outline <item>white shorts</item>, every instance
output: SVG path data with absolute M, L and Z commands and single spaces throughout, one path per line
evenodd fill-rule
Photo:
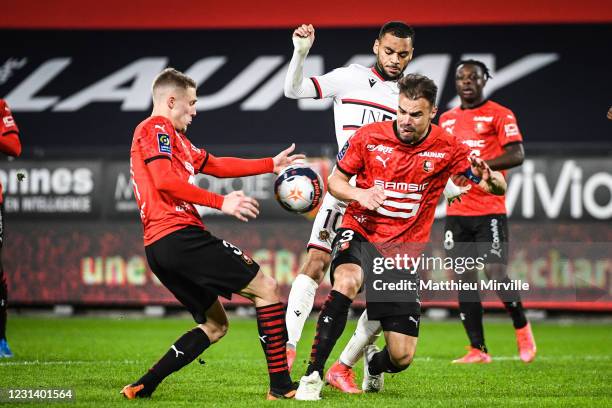
M 310 238 L 308 242 L 307 249 L 314 248 L 330 253 L 332 244 L 336 234 L 336 230 L 341 226 L 343 217 L 346 207 L 346 203 L 335 198 L 330 193 L 326 193 L 324 197 L 313 224 Z

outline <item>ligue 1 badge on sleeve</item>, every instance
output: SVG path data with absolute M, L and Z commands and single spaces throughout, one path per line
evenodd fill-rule
M 164 133 L 158 133 L 157 135 L 159 151 L 161 153 L 171 154 L 171 145 L 169 135 Z

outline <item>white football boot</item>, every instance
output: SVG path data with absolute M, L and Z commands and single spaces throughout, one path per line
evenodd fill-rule
M 300 380 L 299 386 L 295 395 L 295 400 L 313 401 L 321 399 L 321 391 L 324 384 L 318 371 L 315 371 L 308 376 L 303 376 Z

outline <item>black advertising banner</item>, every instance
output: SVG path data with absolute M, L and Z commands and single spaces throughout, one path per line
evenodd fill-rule
M 0 54 L 0 96 L 7 99 L 20 126 L 26 153 L 42 147 L 44 151 L 65 151 L 79 147 L 94 148 L 104 147 L 117 153 L 130 144 L 133 130 L 151 111 L 150 85 L 156 74 L 166 66 L 173 66 L 188 73 L 198 82 L 198 116 L 188 134 L 196 145 L 284 144 L 294 141 L 300 144 L 335 144 L 332 121 L 331 101 L 289 100 L 283 96 L 283 81 L 292 50 L 291 29 L 130 31 L 64 30 L 2 30 L 3 44 Z M 407 71 L 425 73 L 439 85 L 439 108 L 443 111 L 456 104 L 452 68 L 462 58 L 477 58 L 488 64 L 493 77 L 485 87 L 491 98 L 512 109 L 517 117 L 527 145 L 542 143 L 571 145 L 577 149 L 596 144 L 610 146 L 611 122 L 605 119 L 612 92 L 612 58 L 608 51 L 612 25 L 540 25 L 417 27 L 414 58 Z M 378 31 L 374 28 L 346 29 L 318 29 L 316 41 L 305 63 L 305 75 L 320 74 L 349 63 L 372 64 L 374 59 L 370 49 Z
M 99 219 L 101 214 L 102 174 L 102 162 L 88 162 L 75 160 L 55 161 L 18 161 L 3 162 L 0 168 L 0 178 L 3 188 L 5 211 L 9 218 L 42 219 L 84 218 L 89 219 Z

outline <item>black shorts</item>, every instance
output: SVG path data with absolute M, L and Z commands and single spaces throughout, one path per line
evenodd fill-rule
M 397 316 L 420 316 L 420 303 L 418 295 L 418 277 L 414 275 L 408 276 L 405 271 L 389 270 L 381 274 L 373 273 L 373 266 L 376 258 L 383 258 L 379 251 L 359 233 L 346 228 L 339 228 L 332 246 L 332 259 L 330 271 L 330 277 L 333 286 L 335 269 L 342 264 L 355 264 L 360 266 L 362 270 L 362 285 L 360 292 L 365 288 L 366 294 L 366 306 L 369 320 L 379 320 L 386 317 Z M 400 281 L 411 281 L 413 286 L 405 286 L 398 290 L 381 290 L 383 283 L 392 283 L 396 284 Z
M 259 265 L 246 255 L 237 247 L 214 236 L 209 232 L 199 227 L 191 226 L 174 232 L 145 247 L 147 260 L 152 271 L 155 275 L 191 313 L 198 324 L 206 321 L 205 313 L 220 295 L 230 299 L 232 294 L 240 291 L 246 287 L 256 275 L 259 270 Z
M 507 264 L 508 240 L 509 235 L 507 217 L 504 213 L 497 215 L 471 216 L 447 216 L 445 227 L 444 240 L 443 244 L 448 256 L 453 258 L 462 257 L 467 257 L 474 258 L 481 257 L 484 264 Z

